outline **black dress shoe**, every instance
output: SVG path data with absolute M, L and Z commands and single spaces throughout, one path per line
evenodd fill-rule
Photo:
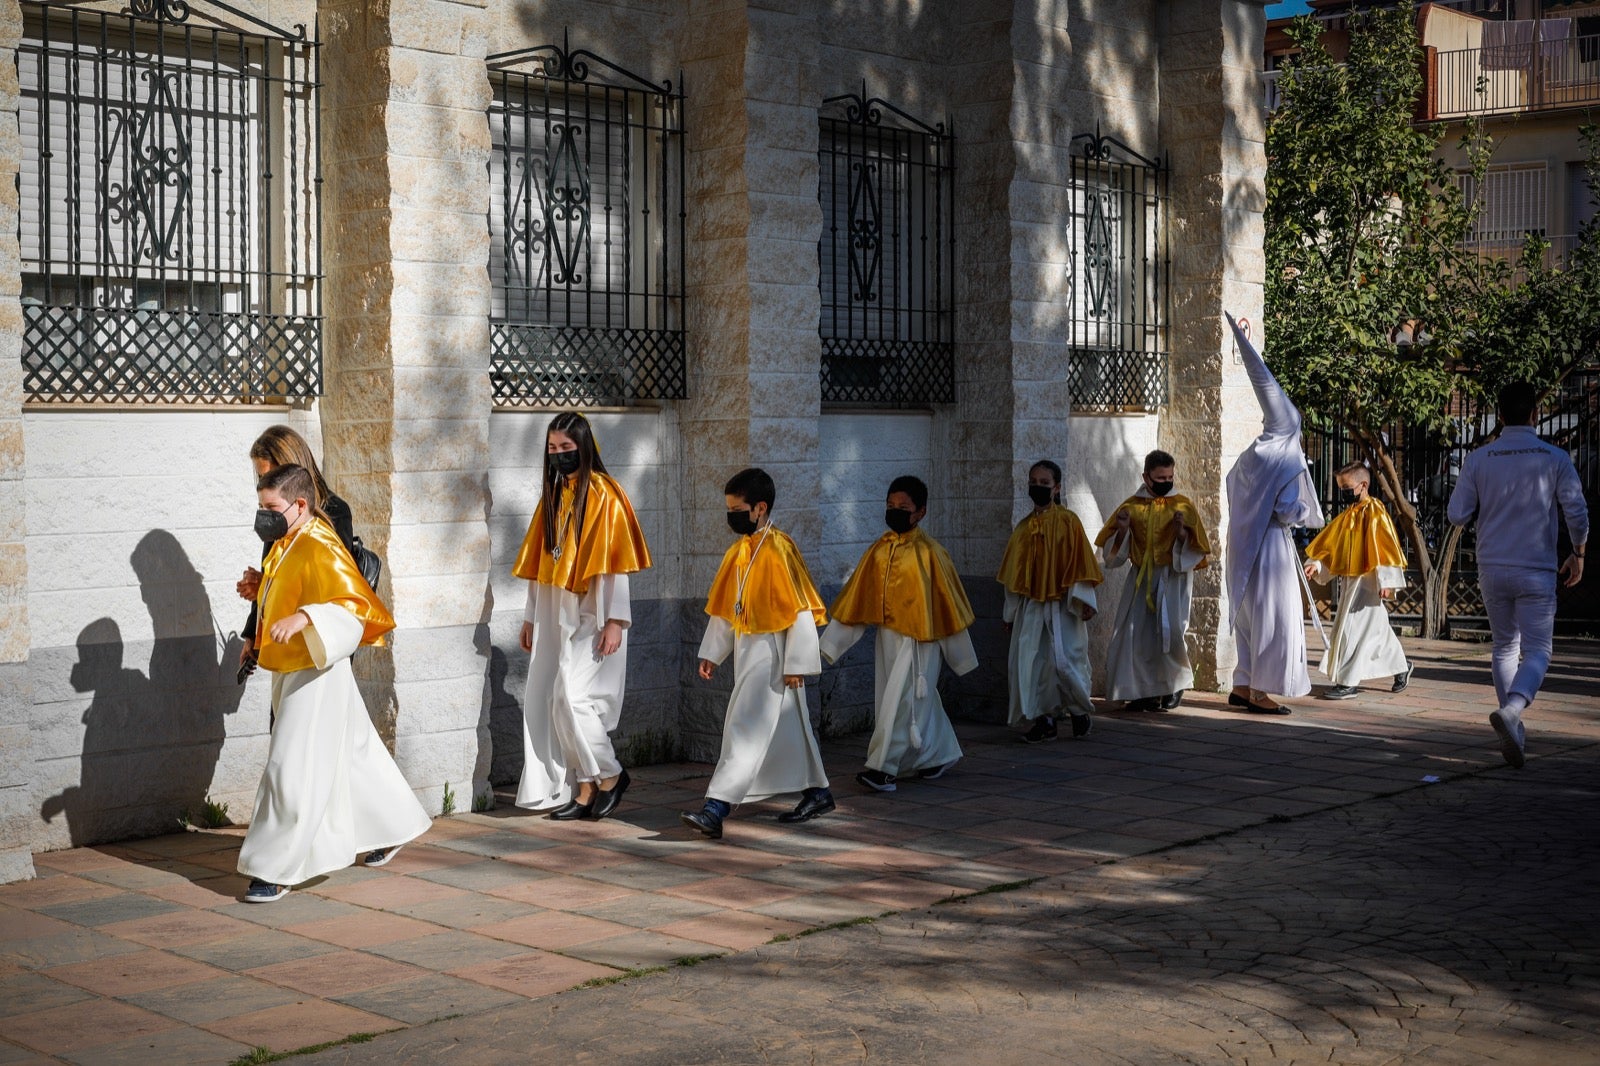
M 1160 703 L 1160 710 L 1165 711 L 1170 711 L 1175 709 L 1181 705 L 1186 690 L 1180 690 L 1161 698 Z
M 1395 675 L 1391 690 L 1392 692 L 1397 693 L 1404 691 L 1408 686 L 1410 678 L 1414 670 L 1414 665 L 1408 664 L 1405 670 Z
M 1242 696 L 1236 693 L 1230 692 L 1227 701 L 1230 706 L 1245 708 L 1252 706 L 1250 702 L 1246 696 Z
M 817 793 L 803 796 L 798 805 L 791 811 L 778 815 L 777 822 L 789 824 L 804 822 L 833 811 L 837 806 L 829 790 L 822 790 Z
M 698 811 L 686 811 L 680 813 L 680 821 L 687 826 L 698 831 L 710 839 L 720 839 L 722 835 L 722 819 L 713 812 L 705 809 Z
M 1160 710 L 1160 697 L 1146 697 L 1127 702 L 1123 709 L 1132 712 L 1148 712 Z
M 617 808 L 625 791 L 631 783 L 631 779 L 628 773 L 624 768 L 618 779 L 610 790 L 600 790 L 593 803 L 593 809 L 591 817 L 597 820 L 610 816 Z
M 1266 715 L 1283 716 L 1292 714 L 1292 710 L 1283 704 L 1257 704 L 1246 700 L 1245 707 L 1249 713 Z
M 564 806 L 552 812 L 549 816 L 552 820 L 575 820 L 587 818 L 591 816 L 595 803 L 594 799 L 587 803 L 579 803 L 575 798 Z

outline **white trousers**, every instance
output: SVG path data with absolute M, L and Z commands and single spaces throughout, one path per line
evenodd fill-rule
M 1550 664 L 1556 600 L 1557 576 L 1555 571 L 1505 567 L 1482 567 L 1479 572 L 1479 584 L 1492 634 L 1492 674 L 1499 704 L 1504 707 L 1509 695 L 1515 694 L 1530 704 L 1539 691 Z

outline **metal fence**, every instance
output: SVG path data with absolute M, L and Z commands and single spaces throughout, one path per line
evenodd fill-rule
M 1449 429 L 1442 433 L 1410 430 L 1398 425 L 1387 427 L 1383 435 L 1431 552 L 1438 553 L 1446 546 L 1450 528 L 1447 516 L 1448 502 L 1467 454 L 1488 440 L 1498 424 L 1491 405 L 1477 405 L 1459 396 L 1448 406 Z M 1592 513 L 1600 499 L 1600 366 L 1574 372 L 1542 407 L 1539 436 L 1572 454 Z M 1342 428 L 1314 425 L 1308 420 L 1305 430 L 1305 448 L 1327 515 L 1341 508 L 1334 473 L 1347 463 L 1364 460 L 1361 448 Z M 1484 615 L 1478 581 L 1474 529 L 1468 525 L 1456 541 L 1444 607 L 1448 622 L 1482 623 Z M 1572 590 L 1561 590 L 1557 616 L 1567 620 L 1600 619 L 1600 583 L 1589 581 Z M 1396 594 L 1391 613 L 1402 618 L 1421 618 L 1423 590 L 1419 571 L 1411 569 L 1409 586 Z M 1374 478 L 1373 494 L 1381 497 L 1381 488 Z M 1401 533 L 1408 556 L 1415 554 Z M 1324 602 L 1324 610 L 1331 613 L 1332 605 Z
M 494 95 L 489 114 L 493 144 L 491 163 L 492 390 L 496 404 L 519 406 L 618 405 L 686 396 L 687 360 L 684 325 L 684 265 L 685 241 L 683 96 L 670 81 L 653 82 L 566 42 L 488 56 Z
M 1070 355 L 1068 386 L 1074 410 L 1155 409 L 1168 399 L 1167 329 L 1170 316 L 1170 264 L 1166 220 L 1170 166 L 1139 154 L 1120 141 L 1097 133 L 1076 135 L 1071 142 L 1079 153 L 1072 161 L 1067 242 L 1070 265 L 1067 299 Z
M 1529 111 L 1590 107 L 1600 104 L 1600 36 L 1567 37 L 1534 41 L 1530 33 L 1526 40 L 1512 40 L 1483 47 L 1437 51 L 1432 62 L 1432 97 L 1428 117 L 1438 119 Z M 1528 20 L 1529 27 L 1540 25 Z
M 867 97 L 864 85 L 861 93 L 827 98 L 820 113 L 819 194 L 824 220 L 819 249 L 822 354 L 821 397 L 823 402 L 888 408 L 954 402 L 954 138 L 946 123 L 928 125 L 881 99 Z
M 320 182 L 318 147 L 318 45 L 314 28 L 281 29 L 221 3 L 134 0 L 119 14 L 24 2 L 23 38 L 18 49 L 22 159 L 19 173 L 24 387 L 32 402 L 245 402 L 317 395 L 321 391 Z

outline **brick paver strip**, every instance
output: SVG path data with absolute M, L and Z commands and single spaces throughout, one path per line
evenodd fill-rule
M 1412 642 L 1418 676 L 1403 697 L 1375 689 L 1348 703 L 1298 702 L 1295 717 L 1265 721 L 1226 712 L 1221 696 L 1195 694 L 1173 715 L 1104 713 L 1090 742 L 1023 747 L 1004 727 L 960 726 L 968 756 L 950 777 L 863 796 L 850 780 L 862 757 L 860 737 L 824 745 L 841 809 L 802 827 L 778 826 L 779 801 L 741 807 L 722 842 L 701 841 L 676 822 L 704 794 L 705 767 L 641 767 L 620 816 L 603 823 L 555 823 L 510 807 L 443 820 L 385 868 L 340 870 L 265 908 L 237 902 L 245 881 L 235 873 L 240 827 L 39 855 L 39 880 L 0 889 L 0 1065 L 51 1049 L 69 1062 L 229 1062 L 244 1045 L 289 1047 L 458 1014 L 465 1017 L 321 1056 L 327 1062 L 619 1061 L 775 1061 L 1015 1061 L 1122 1061 L 1227 1060 L 1583 1062 L 1597 1023 L 1596 920 L 1576 901 L 1598 899 L 1593 823 L 1600 647 L 1561 642 L 1553 691 L 1530 715 L 1529 767 L 1519 775 L 1502 768 L 1487 716 L 1486 648 Z M 608 988 L 561 992 L 594 976 L 728 951 L 742 954 Z M 768 938 L 889 912 L 875 924 L 761 947 Z M 1035 878 L 1031 887 L 927 907 L 951 895 Z M 55 979 L 57 968 L 104 995 Z

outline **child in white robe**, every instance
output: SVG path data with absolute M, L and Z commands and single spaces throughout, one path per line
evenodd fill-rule
M 1028 491 L 1033 510 L 1017 524 L 1009 540 L 997 578 L 1005 586 L 1004 627 L 1009 634 L 1008 671 L 1010 680 L 1009 725 L 1030 725 L 1020 739 L 1032 744 L 1057 738 L 1056 718 L 1064 709 L 1070 716 L 1074 738 L 1088 737 L 1092 727 L 1091 675 L 1089 663 L 1087 622 L 1096 614 L 1096 589 L 1103 577 L 1078 517 L 1060 504 L 1060 468 L 1053 461 L 1041 460 L 1030 467 Z
M 1390 622 L 1385 603 L 1396 589 L 1405 588 L 1404 556 L 1392 521 L 1382 503 L 1369 496 L 1370 471 L 1359 461 L 1337 471 L 1336 482 L 1351 504 L 1320 531 L 1307 547 L 1306 577 L 1323 585 L 1337 577 L 1341 593 L 1329 643 L 1319 668 L 1334 684 L 1320 694 L 1324 699 L 1339 700 L 1354 698 L 1362 681 L 1377 677 L 1393 676 L 1392 692 L 1406 689 L 1412 670 Z
M 401 845 L 424 833 L 432 824 L 373 727 L 348 662 L 358 646 L 379 643 L 395 622 L 362 577 L 331 524 L 317 511 L 313 477 L 300 466 L 279 466 L 258 481 L 257 533 L 270 545 L 258 591 L 257 647 L 260 667 L 272 672 L 274 728 L 249 830 L 241 846 L 237 869 L 252 880 L 245 901 L 264 904 L 282 898 L 294 885 L 348 866 L 363 853 L 367 865 L 383 865 Z
M 1125 709 L 1135 711 L 1169 711 L 1179 706 L 1184 692 L 1194 683 L 1185 637 L 1189 620 L 1194 571 L 1207 567 L 1210 546 L 1197 508 L 1186 496 L 1174 492 L 1176 460 L 1170 453 L 1156 449 L 1145 456 L 1141 488 L 1119 506 L 1096 537 L 1107 572 L 1129 564 L 1135 573 L 1124 582 L 1113 625 L 1107 661 L 1107 696 L 1125 702 Z
M 707 598 L 708 625 L 698 652 L 698 676 L 710 681 L 718 664 L 733 654 L 735 677 L 724 722 L 721 752 L 701 810 L 681 812 L 682 823 L 714 840 L 723 836 L 723 822 L 735 805 L 786 793 L 802 793 L 796 808 L 778 816 L 781 823 L 802 823 L 836 809 L 805 701 L 804 678 L 821 672 L 816 628 L 826 620 L 825 610 L 794 541 L 771 524 L 776 488 L 769 474 L 755 467 L 736 474 L 725 486 L 728 523 L 739 539 L 727 550 Z
M 967 630 L 975 617 L 954 565 L 943 548 L 917 526 L 927 513 L 928 488 L 920 479 L 907 475 L 890 482 L 884 519 L 890 529 L 867 549 L 830 609 L 833 617 L 821 640 L 821 653 L 833 663 L 862 637 L 870 624 L 878 627 L 875 648 L 875 724 L 863 770 L 855 779 L 866 788 L 880 792 L 895 792 L 899 775 L 914 772 L 922 779 L 940 778 L 963 756 L 937 690 L 941 664 L 946 661 L 958 676 L 977 668 L 977 659 Z

